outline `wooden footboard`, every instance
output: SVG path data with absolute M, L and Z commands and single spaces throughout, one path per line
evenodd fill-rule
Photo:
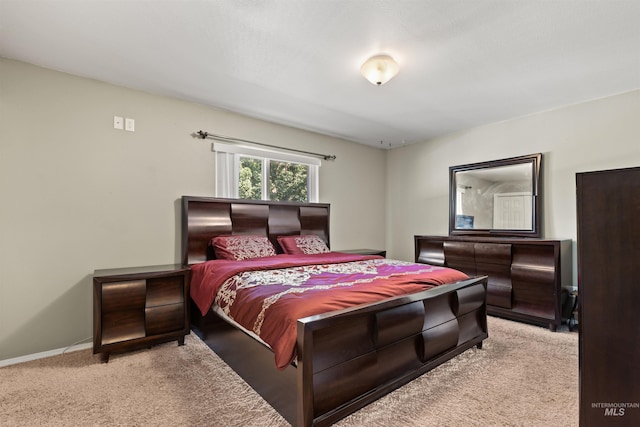
M 299 319 L 297 342 L 297 368 L 292 366 L 283 371 L 277 370 L 270 350 L 244 334 L 218 322 L 215 328 L 207 327 L 205 322 L 199 321 L 200 336 L 244 379 L 294 426 L 323 426 L 330 425 L 475 345 L 481 348 L 483 339 L 487 338 L 486 309 L 486 277 L 480 277 L 384 301 Z
M 435 288 L 430 290 L 377 303 L 306 318 L 298 320 L 298 397 L 297 426 L 316 426 L 329 425 L 426 372 L 474 345 L 481 346 L 482 341 L 488 336 L 486 322 L 486 277 Z

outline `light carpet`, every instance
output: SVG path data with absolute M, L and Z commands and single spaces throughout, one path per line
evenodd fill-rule
M 26 363 L 0 368 L 0 426 L 156 426 L 273 427 L 288 426 L 287 422 L 248 386 L 195 335 L 187 336 L 185 347 L 170 342 L 142 351 L 112 355 L 108 364 L 103 364 L 88 349 Z M 578 334 L 568 332 L 552 332 L 540 327 L 489 317 L 489 336 L 481 350 L 473 348 L 337 423 L 337 427 L 384 426 L 420 427 L 435 426 L 578 426 Z

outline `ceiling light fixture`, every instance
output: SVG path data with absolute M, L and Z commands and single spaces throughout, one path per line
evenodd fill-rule
M 362 75 L 373 84 L 380 86 L 393 78 L 399 71 L 399 66 L 394 60 L 394 59 L 387 55 L 378 55 L 370 58 L 362 65 L 360 70 Z

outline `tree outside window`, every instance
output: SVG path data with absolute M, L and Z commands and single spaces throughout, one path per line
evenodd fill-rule
M 258 200 L 262 199 L 262 159 L 243 157 L 240 160 L 238 187 L 238 194 L 239 198 L 244 199 Z
M 309 165 L 298 163 L 251 157 L 241 156 L 239 161 L 238 197 L 244 199 L 282 201 L 309 202 Z

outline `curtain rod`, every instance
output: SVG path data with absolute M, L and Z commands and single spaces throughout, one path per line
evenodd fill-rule
M 222 141 L 233 142 L 240 142 L 263 146 L 283 150 L 315 156 L 322 158 L 325 160 L 336 160 L 336 156 L 323 154 L 300 150 L 280 147 L 273 145 L 242 139 L 230 137 L 214 134 L 201 130 L 196 133 L 202 140 L 208 138 Z

